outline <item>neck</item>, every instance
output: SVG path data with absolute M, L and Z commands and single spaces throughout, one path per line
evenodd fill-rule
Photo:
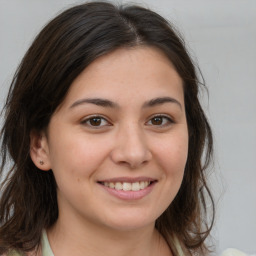
M 81 224 L 78 217 L 74 220 L 65 221 L 60 215 L 59 218 L 53 227 L 47 231 L 49 242 L 55 256 L 62 256 L 71 255 L 84 256 L 88 255 L 93 256 L 99 255 L 110 256 L 126 256 L 131 255 L 136 256 L 143 255 L 147 256 L 160 255 L 171 255 L 170 251 L 166 243 L 162 237 L 154 227 L 154 223 L 142 228 L 140 228 L 129 230 L 125 230 L 111 229 L 113 228 L 99 226 L 94 223 L 89 222 Z

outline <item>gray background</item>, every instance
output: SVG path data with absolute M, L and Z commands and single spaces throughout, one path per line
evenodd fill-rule
M 176 25 L 185 37 L 192 56 L 199 64 L 209 89 L 209 99 L 206 93 L 202 93 L 202 102 L 212 125 L 215 141 L 215 160 L 214 171 L 210 178 L 217 206 L 217 212 L 215 228 L 213 233 L 214 241 L 218 253 L 228 247 L 235 247 L 250 253 L 256 252 L 256 113 L 256 0 L 150 0 L 146 1 L 133 1 L 133 3 L 142 3 L 147 6 L 162 14 Z M 0 0 L 0 101 L 2 106 L 10 82 L 17 66 L 28 47 L 37 33 L 47 21 L 61 11 L 79 2 L 70 0 L 55 1 L 49 0 Z

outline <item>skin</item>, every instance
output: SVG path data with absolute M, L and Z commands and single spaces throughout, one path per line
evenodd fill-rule
M 51 119 L 46 133 L 36 134 L 31 134 L 31 158 L 39 168 L 46 171 L 52 168 L 57 184 L 59 217 L 55 225 L 47 232 L 50 243 L 55 256 L 64 255 L 171 255 L 171 251 L 164 240 L 154 227 L 155 221 L 172 202 L 180 187 L 187 158 L 188 146 L 188 135 L 182 81 L 172 64 L 160 50 L 150 47 L 127 48 L 120 49 L 99 58 L 92 63 L 74 80 L 64 101 L 55 112 Z M 149 194 L 140 199 L 132 200 L 123 200 L 112 195 L 98 182 L 121 177 L 127 177 L 131 178 L 144 177 L 152 178 L 155 182 L 153 187 Z M 99 105 L 94 101 L 89 103 L 84 100 L 94 98 L 106 99 L 112 102 L 113 107 L 106 103 Z M 161 99 L 150 105 L 149 102 L 156 98 Z M 93 122 L 92 116 L 97 116 L 97 122 Z M 38 162 L 44 161 L 43 166 Z

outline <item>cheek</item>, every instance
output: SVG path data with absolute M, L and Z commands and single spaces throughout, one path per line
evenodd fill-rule
M 184 171 L 186 164 L 188 152 L 188 137 L 186 132 L 182 133 L 178 133 L 165 139 L 160 148 L 159 146 L 158 157 L 158 164 L 161 168 L 163 170 L 162 175 L 163 180 L 165 185 L 162 192 L 165 196 L 166 200 L 166 205 L 169 205 L 176 195 L 181 185 L 183 179 Z
M 161 189 L 160 193 L 158 197 L 160 206 L 159 207 L 162 211 L 161 213 L 165 211 L 172 202 L 177 194 L 180 188 L 183 179 L 185 166 L 186 164 L 188 152 L 188 140 L 187 133 L 176 133 L 175 135 L 166 137 L 165 140 L 162 141 L 161 146 L 159 145 L 156 158 L 158 167 L 162 170 L 161 183 Z
M 58 140 L 53 141 L 51 156 L 52 168 L 55 172 L 61 172 L 65 176 L 73 176 L 70 178 L 79 178 L 91 176 L 107 157 L 110 146 L 110 142 L 103 139 L 98 136 L 87 136 L 79 134 L 72 134 L 69 138 L 66 133 L 65 136 L 61 136 L 59 133 Z
M 161 144 L 161 148 L 159 148 L 158 155 L 163 166 L 166 171 L 173 173 L 179 172 L 182 170 L 183 172 L 186 164 L 188 153 L 188 143 L 187 134 L 185 133 L 183 137 L 183 135 L 179 136 L 173 136 L 167 139 Z

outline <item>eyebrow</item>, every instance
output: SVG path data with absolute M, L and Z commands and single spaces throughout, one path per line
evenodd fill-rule
M 71 108 L 75 107 L 82 104 L 88 103 L 103 107 L 117 108 L 119 107 L 118 104 L 115 103 L 109 100 L 100 98 L 85 98 L 87 99 L 82 99 L 74 102 L 70 107 Z
M 146 102 L 143 104 L 143 108 L 152 107 L 159 105 L 161 105 L 165 103 L 173 103 L 177 104 L 182 110 L 182 104 L 177 100 L 171 97 L 160 97 L 152 99 L 151 100 Z
M 71 108 L 73 108 L 80 105 L 88 103 L 103 107 L 116 108 L 120 108 L 120 106 L 118 104 L 111 101 L 107 99 L 99 98 L 84 98 L 86 99 L 81 99 L 74 102 L 70 107 Z M 182 106 L 181 103 L 177 100 L 173 98 L 169 97 L 158 97 L 148 101 L 143 104 L 142 108 L 155 107 L 153 106 L 161 105 L 165 103 L 173 103 L 177 104 L 182 110 Z

